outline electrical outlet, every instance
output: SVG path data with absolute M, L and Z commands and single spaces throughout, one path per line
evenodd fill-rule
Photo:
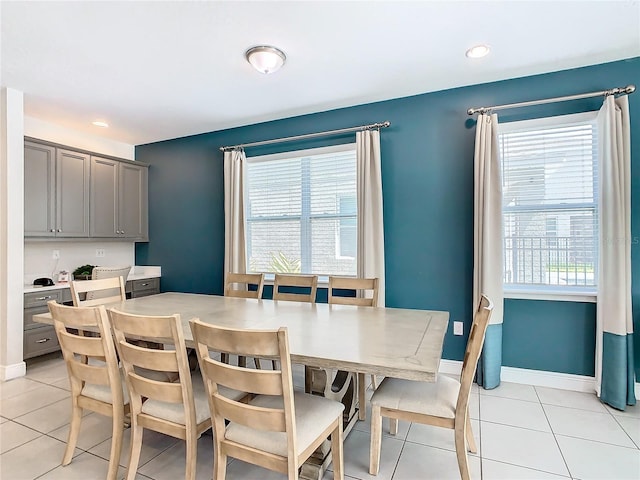
M 100 257 L 105 257 L 105 249 L 96 249 L 96 257 L 102 258 Z
M 60 257 L 60 251 L 58 250 L 53 250 L 52 254 L 52 258 L 55 259 L 59 259 Z
M 454 321 L 453 325 L 454 335 L 463 335 L 463 326 L 464 326 L 463 322 L 459 321 Z

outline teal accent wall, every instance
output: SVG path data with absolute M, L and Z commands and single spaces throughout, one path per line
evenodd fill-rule
M 473 163 L 475 119 L 465 114 L 468 107 L 501 104 L 601 90 L 640 81 L 640 57 L 611 63 L 430 93 L 197 135 L 136 147 L 136 158 L 151 165 L 149 172 L 149 242 L 136 245 L 136 263 L 163 266 L 162 290 L 222 294 L 224 243 L 223 171 L 221 146 L 296 135 L 389 120 L 393 124 L 381 134 L 382 170 L 385 224 L 386 300 L 389 307 L 447 309 L 452 317 L 445 343 L 444 358 L 462 360 L 466 337 L 452 335 L 452 321 L 462 320 L 468 333 L 472 315 L 473 225 Z M 508 366 L 593 376 L 595 313 L 594 304 L 513 300 L 506 300 L 503 336 L 503 363 Z M 640 196 L 640 92 L 630 96 L 632 140 L 632 225 L 633 299 L 635 330 L 640 331 L 640 241 Z M 545 115 L 558 115 L 599 109 L 602 97 L 501 112 L 500 121 L 511 121 Z M 246 150 L 249 156 L 336 144 L 353 141 L 353 134 L 304 142 L 288 143 Z M 640 335 L 634 335 L 636 372 L 640 375 Z

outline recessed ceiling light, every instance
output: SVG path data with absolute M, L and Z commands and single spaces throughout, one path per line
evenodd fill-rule
M 264 74 L 268 74 L 273 73 L 282 67 L 286 59 L 286 55 L 278 48 L 270 46 L 256 46 L 249 49 L 244 53 L 247 60 L 255 69 Z
M 110 125 L 106 122 L 102 120 L 97 120 L 92 122 L 93 125 L 96 126 L 103 128 L 108 128 L 109 126 Z
M 478 45 L 474 46 L 467 50 L 465 55 L 469 58 L 480 58 L 486 56 L 490 51 L 490 47 L 486 45 L 480 44 L 482 45 Z

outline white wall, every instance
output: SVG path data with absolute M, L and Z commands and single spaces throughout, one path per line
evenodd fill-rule
M 2 233 L 0 237 L 0 381 L 24 375 L 26 371 L 22 356 L 23 310 L 22 280 L 23 276 L 23 185 L 24 181 L 23 140 L 23 92 L 3 87 L 0 96 L 0 229 Z
M 113 156 L 130 160 L 135 160 L 135 146 L 80 132 L 35 118 L 26 116 L 24 118 L 24 135 L 26 136 L 61 144 L 106 155 Z
M 31 242 L 27 240 L 24 247 L 24 285 L 31 285 L 35 278 L 48 277 L 57 282 L 57 274 L 61 269 L 71 273 L 78 267 L 87 264 L 103 266 L 133 266 L 135 262 L 134 244 L 130 242 L 96 242 L 92 241 L 84 242 L 52 241 L 35 241 Z M 104 249 L 105 257 L 96 257 L 96 249 Z M 53 259 L 53 250 L 59 251 L 59 260 Z

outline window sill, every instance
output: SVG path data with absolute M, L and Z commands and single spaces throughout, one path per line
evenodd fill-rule
M 327 276 L 318 276 L 318 280 L 317 285 L 319 287 L 327 288 L 328 286 L 329 281 L 329 277 Z M 264 282 L 265 285 L 273 285 L 274 283 L 275 278 L 275 274 L 269 273 L 265 273 Z
M 505 288 L 503 295 L 505 299 L 517 299 L 538 300 L 559 301 L 578 302 L 597 303 L 597 291 L 587 291 L 583 290 L 577 291 L 566 291 L 560 292 L 540 289 L 538 290 L 529 289 Z

